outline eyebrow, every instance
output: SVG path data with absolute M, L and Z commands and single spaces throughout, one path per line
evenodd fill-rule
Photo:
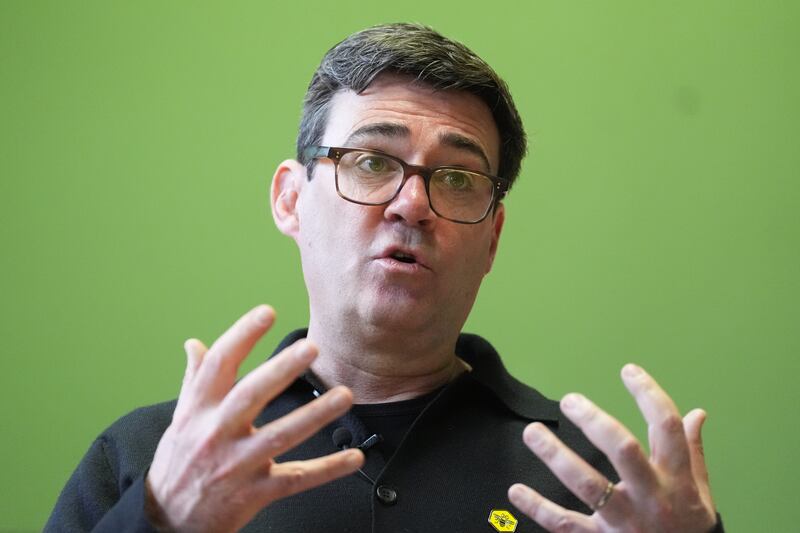
M 350 134 L 346 140 L 346 146 L 352 146 L 357 142 L 373 136 L 377 136 L 390 138 L 407 137 L 411 134 L 410 129 L 404 125 L 391 122 L 379 122 L 360 127 Z M 439 135 L 439 142 L 446 146 L 468 152 L 478 157 L 485 166 L 486 170 L 491 172 L 491 166 L 488 158 L 485 152 L 477 142 L 470 138 L 460 134 L 451 132 L 446 132 Z
M 393 138 L 410 136 L 410 129 L 402 124 L 387 122 L 380 122 L 363 126 L 357 129 L 349 136 L 345 142 L 349 147 L 354 142 L 373 136 L 379 136 Z
M 484 151 L 478 143 L 470 138 L 457 133 L 447 132 L 439 135 L 439 141 L 443 144 L 458 149 L 466 151 L 480 158 L 484 165 L 487 171 L 491 171 L 491 166 L 487 156 Z

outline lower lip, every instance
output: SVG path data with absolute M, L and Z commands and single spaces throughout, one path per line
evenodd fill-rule
M 386 271 L 397 273 L 414 274 L 420 274 L 430 272 L 430 270 L 419 263 L 406 263 L 390 257 L 384 257 L 376 259 L 377 264 Z

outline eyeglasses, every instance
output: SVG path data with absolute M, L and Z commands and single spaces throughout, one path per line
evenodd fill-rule
M 478 223 L 486 218 L 493 206 L 503 198 L 508 190 L 509 180 L 457 166 L 431 168 L 409 164 L 398 158 L 379 151 L 356 148 L 343 148 L 320 146 L 311 146 L 303 152 L 306 160 L 329 159 L 334 163 L 337 194 L 344 199 L 357 204 L 377 206 L 388 204 L 396 197 L 409 177 L 416 175 L 423 177 L 431 210 L 440 217 L 457 223 L 470 224 Z

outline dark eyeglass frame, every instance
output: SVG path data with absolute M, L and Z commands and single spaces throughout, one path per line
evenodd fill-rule
M 439 217 L 456 223 L 467 224 L 476 224 L 482 222 L 506 195 L 510 185 L 510 180 L 465 167 L 453 166 L 428 167 L 409 164 L 399 158 L 378 150 L 358 148 L 319 146 L 310 146 L 303 151 L 304 159 L 310 161 L 322 158 L 330 159 L 334 163 L 335 177 L 335 183 L 337 194 L 346 201 L 362 205 L 375 206 L 386 205 L 393 201 L 398 195 L 407 181 L 411 176 L 418 175 L 423 178 L 430 209 Z M 343 156 L 352 152 L 363 152 L 369 154 L 375 154 L 397 162 L 403 168 L 403 177 L 396 191 L 388 200 L 378 203 L 359 201 L 347 197 L 340 191 L 338 179 L 338 167 Z M 466 221 L 450 218 L 439 213 L 431 203 L 430 184 L 431 178 L 434 172 L 448 170 L 465 171 L 485 177 L 493 183 L 492 198 L 482 216 L 475 221 Z M 309 167 L 309 181 L 311 178 L 311 172 L 313 168 Z

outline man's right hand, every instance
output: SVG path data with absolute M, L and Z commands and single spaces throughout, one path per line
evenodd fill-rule
M 317 348 L 307 340 L 298 341 L 236 382 L 237 368 L 274 321 L 274 311 L 263 304 L 245 314 L 208 349 L 199 341 L 191 338 L 185 345 L 188 361 L 183 383 L 171 424 L 160 441 L 146 481 L 150 519 L 176 531 L 236 531 L 252 519 L 258 511 L 275 500 L 309 489 L 353 472 L 363 464 L 363 454 L 357 450 L 347 450 L 311 460 L 276 463 L 274 458 L 294 447 L 346 412 L 352 404 L 352 394 L 346 387 L 336 387 L 300 408 L 259 428 L 253 427 L 253 422 L 266 404 L 277 396 L 306 369 L 317 355 Z

